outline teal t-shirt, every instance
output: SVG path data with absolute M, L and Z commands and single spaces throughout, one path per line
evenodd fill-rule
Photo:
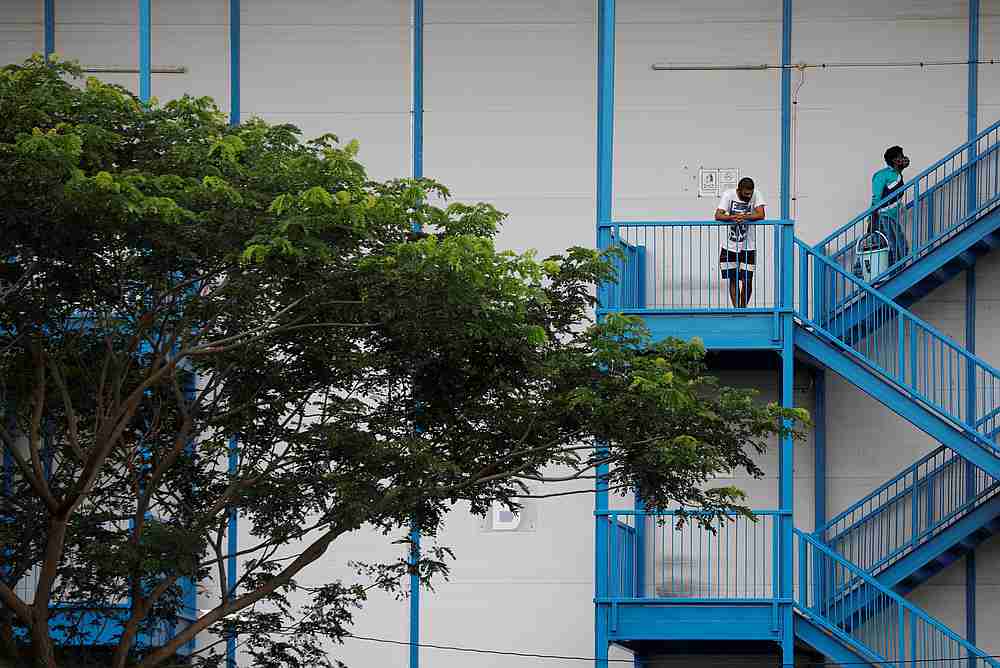
M 874 205 L 897 190 L 901 190 L 903 183 L 902 174 L 891 167 L 885 167 L 874 174 L 872 180 L 872 196 L 871 205 Z M 897 219 L 900 201 L 898 198 L 889 201 L 878 210 L 878 215 L 888 217 L 894 220 Z

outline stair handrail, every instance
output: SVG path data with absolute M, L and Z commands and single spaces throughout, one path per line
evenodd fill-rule
M 833 549 L 871 574 L 877 575 L 900 558 L 911 552 L 958 521 L 961 517 L 997 497 L 1000 481 L 959 455 L 942 446 L 897 476 L 813 533 Z M 948 476 L 955 476 L 959 479 L 971 473 L 965 484 L 953 489 L 946 482 Z M 952 456 L 942 463 L 928 463 L 936 456 Z M 919 469 L 925 465 L 934 467 L 921 473 Z
M 900 197 L 901 193 L 912 188 L 922 179 L 941 167 L 949 161 L 975 145 L 983 138 L 1000 127 L 1000 120 L 994 123 L 980 132 L 973 138 L 962 144 L 920 172 L 909 180 L 904 182 L 903 186 L 884 198 L 869 207 L 846 224 L 842 226 L 812 246 L 814 250 L 821 251 L 826 256 L 825 249 L 827 244 L 843 234 L 859 223 L 866 221 L 874 212 Z
M 926 464 L 950 449 L 942 445 L 908 466 L 854 503 L 846 509 L 827 521 L 824 525 L 816 529 L 815 534 L 822 536 L 837 524 L 870 501 L 878 497 L 895 485 L 910 476 L 917 478 L 919 468 Z M 942 472 L 947 467 L 965 460 L 968 466 L 976 466 L 956 453 L 953 459 L 942 464 L 921 478 L 921 484 Z M 912 487 L 908 486 L 879 505 L 884 506 L 911 492 Z M 868 519 L 862 519 L 830 538 L 825 542 L 832 542 Z M 996 481 L 987 471 L 982 472 Z M 984 490 L 978 497 L 987 492 Z
M 894 312 L 897 318 L 911 323 L 951 352 L 995 379 L 1000 387 L 1000 371 L 972 353 L 944 334 L 870 285 L 845 271 L 828 257 L 797 237 L 794 237 L 794 244 L 800 252 L 818 262 L 826 269 L 853 284 L 857 294 L 864 294 L 874 300 L 878 305 Z M 847 346 L 834 334 L 826 329 L 820 319 L 810 318 L 808 314 L 808 304 L 800 301 L 795 310 L 798 317 L 867 364 L 890 378 L 893 383 L 907 388 L 908 383 L 903 379 L 894 377 L 872 361 Z M 968 424 L 962 418 L 915 389 L 909 388 L 908 392 L 932 409 L 945 416 L 984 445 L 996 451 L 997 446 L 984 435 L 978 432 L 975 419 Z M 808 282 L 815 273 L 808 270 L 805 275 L 800 275 L 797 280 Z M 805 292 L 806 285 L 800 285 L 797 291 Z M 806 259 L 800 257 L 797 263 L 803 265 Z
M 799 583 L 795 595 L 795 604 L 803 613 L 812 618 L 821 620 L 826 626 L 845 635 L 839 624 L 821 612 L 820 606 L 810 604 L 806 593 L 809 589 L 807 585 L 809 575 L 808 562 L 802 548 L 803 543 L 821 553 L 853 576 L 854 581 L 862 582 L 878 592 L 879 596 L 890 600 L 895 604 L 964 649 L 969 658 L 981 659 L 991 666 L 1000 666 L 991 656 L 967 641 L 944 624 L 891 589 L 883 585 L 875 578 L 834 551 L 815 537 L 797 528 L 793 528 L 793 534 L 798 540 Z M 849 638 L 854 642 L 872 651 L 856 638 Z

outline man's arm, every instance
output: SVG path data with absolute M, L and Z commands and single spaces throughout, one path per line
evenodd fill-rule
M 725 210 L 721 209 L 716 209 L 715 216 L 715 221 L 726 222 L 738 222 L 741 218 L 741 214 L 732 215 L 728 214 Z
M 765 205 L 761 205 L 754 208 L 751 213 L 746 216 L 743 220 L 750 221 L 757 221 L 765 219 Z
M 874 206 L 882 199 L 881 195 L 884 188 L 885 183 L 881 169 L 872 176 L 872 196 L 870 206 Z M 866 234 L 872 233 L 878 213 L 875 211 L 868 217 Z
M 873 206 L 879 202 L 882 198 L 882 192 L 885 185 L 885 181 L 882 170 L 880 170 L 873 175 L 872 180 L 872 194 L 870 206 Z

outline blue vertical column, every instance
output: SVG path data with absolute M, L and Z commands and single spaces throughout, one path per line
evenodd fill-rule
M 241 119 L 241 13 L 240 0 L 230 0 L 229 7 L 230 82 L 230 125 L 240 125 Z
M 138 0 L 138 29 L 139 51 L 139 98 L 144 102 L 148 102 L 151 96 L 151 0 Z
M 781 118 L 780 157 L 780 218 L 787 221 L 790 217 L 791 130 L 791 45 L 792 23 L 792 0 L 783 0 L 782 7 L 782 39 L 780 84 L 781 92 L 780 96 L 781 102 L 780 112 Z
M 792 598 L 794 570 L 793 521 L 794 490 L 793 481 L 793 444 L 790 435 L 781 439 L 779 455 L 779 507 L 780 513 L 779 550 L 779 595 L 783 602 L 781 606 L 781 649 L 783 666 L 794 666 L 794 639 Z M 792 0 L 782 0 L 781 89 L 781 117 L 780 212 L 783 221 L 790 219 L 791 79 Z M 781 262 L 782 278 L 781 303 L 782 340 L 781 363 L 781 405 L 787 408 L 793 408 L 794 362 L 793 323 L 791 313 L 794 286 L 793 251 L 793 229 L 790 223 L 782 226 Z
M 965 557 L 966 597 L 966 639 L 974 645 L 976 641 L 976 582 L 977 578 L 976 567 L 976 551 L 972 548 Z M 975 264 L 967 269 L 966 278 L 966 347 L 971 353 L 975 353 L 976 341 L 975 333 L 976 321 L 976 297 Z M 968 498 L 974 498 L 976 491 L 976 468 L 966 459 L 965 463 L 966 477 L 966 493 Z M 970 370 L 967 380 L 968 390 L 968 401 L 973 411 L 976 405 L 975 373 L 970 364 Z M 970 668 L 974 668 L 976 659 L 970 653 L 969 660 Z
M 43 9 L 43 43 L 44 55 L 47 62 L 55 50 L 55 11 L 54 0 L 44 0 Z
M 597 119 L 596 243 L 598 249 L 607 248 L 608 225 L 611 221 L 614 107 L 615 49 L 615 0 L 598 0 Z M 600 601 L 608 595 L 608 515 L 608 465 L 600 465 L 596 472 L 595 507 L 595 598 Z M 599 602 L 595 604 L 595 667 L 607 668 L 609 648 L 609 607 Z M 607 288 L 600 286 L 598 292 L 599 299 L 603 299 Z
M 815 372 L 814 381 L 814 408 L 813 412 L 814 430 L 814 530 L 817 530 L 827 522 L 827 491 L 826 468 L 827 464 L 826 449 L 826 392 L 825 371 L 821 369 Z M 825 536 L 818 536 L 819 539 L 825 542 Z
M 779 544 L 775 551 L 779 555 L 778 594 L 781 601 L 781 640 L 782 666 L 794 666 L 794 639 L 793 616 L 794 553 L 793 532 L 794 506 L 794 450 L 792 437 L 787 435 L 781 438 L 779 452 Z M 782 224 L 781 244 L 782 274 L 780 302 L 782 338 L 780 383 L 780 400 L 783 408 L 794 408 L 794 362 L 793 317 L 790 311 L 792 302 L 794 276 L 792 267 L 793 249 L 793 227 L 790 223 Z M 784 427 L 791 428 L 791 423 L 786 421 Z
M 228 598 L 232 601 L 235 597 L 235 590 L 237 582 L 238 522 L 238 515 L 236 507 L 229 507 L 228 512 L 227 541 L 227 565 L 226 569 Z M 231 477 L 235 477 L 238 471 L 239 455 L 238 438 L 231 436 L 228 445 L 228 470 Z M 237 668 L 237 638 L 235 633 L 231 632 L 226 637 L 226 668 Z
M 978 77 L 980 0 L 969 0 L 968 75 L 967 116 L 967 138 L 973 141 L 978 133 Z M 972 645 L 976 643 L 976 559 L 975 550 L 970 550 L 965 558 L 966 594 L 966 637 Z M 975 263 L 966 271 L 966 348 L 973 354 L 976 348 L 976 298 Z M 970 423 L 975 424 L 977 416 L 976 378 L 975 369 L 971 364 L 967 364 L 966 384 L 967 388 L 967 416 Z M 969 169 L 968 188 L 968 213 L 975 211 L 977 183 L 975 166 Z M 976 470 L 966 461 L 966 490 L 969 497 L 975 496 Z M 977 147 L 973 144 L 970 148 L 968 157 L 970 162 L 976 157 Z M 970 654 L 969 661 L 970 667 L 975 665 L 975 660 Z
M 230 114 L 229 121 L 231 126 L 239 125 L 241 117 L 241 82 L 240 78 L 241 66 L 241 13 L 240 0 L 230 0 L 229 5 L 230 90 Z M 227 587 L 230 598 L 234 598 L 237 579 L 238 525 L 238 513 L 236 508 L 230 508 L 228 512 L 227 545 Z M 228 450 L 228 469 L 231 476 L 237 475 L 239 460 L 239 448 L 238 439 L 234 436 L 229 439 Z M 231 633 L 226 639 L 226 668 L 237 668 L 237 636 Z
M 423 178 L 423 72 L 424 50 L 423 46 L 424 6 L 423 0 L 413 0 L 412 59 L 412 178 Z M 417 565 L 420 558 L 421 536 L 418 524 L 414 521 L 410 530 L 411 552 L 410 595 L 409 664 L 411 668 L 419 668 L 420 650 L 420 581 Z M 415 231 L 419 231 L 419 225 L 414 222 Z
M 967 126 L 967 137 L 970 142 L 978 135 L 978 71 L 979 49 L 979 25 L 980 5 L 979 0 L 969 0 L 968 71 Z M 972 167 L 969 171 L 968 188 L 968 214 L 975 210 L 977 179 L 976 169 Z M 970 148 L 968 158 L 970 162 L 976 157 L 977 148 L 974 144 Z

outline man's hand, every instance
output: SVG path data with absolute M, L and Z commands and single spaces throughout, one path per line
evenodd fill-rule
M 731 214 L 729 218 L 731 222 L 735 222 L 740 223 L 744 222 L 746 219 L 746 214 L 740 213 Z

